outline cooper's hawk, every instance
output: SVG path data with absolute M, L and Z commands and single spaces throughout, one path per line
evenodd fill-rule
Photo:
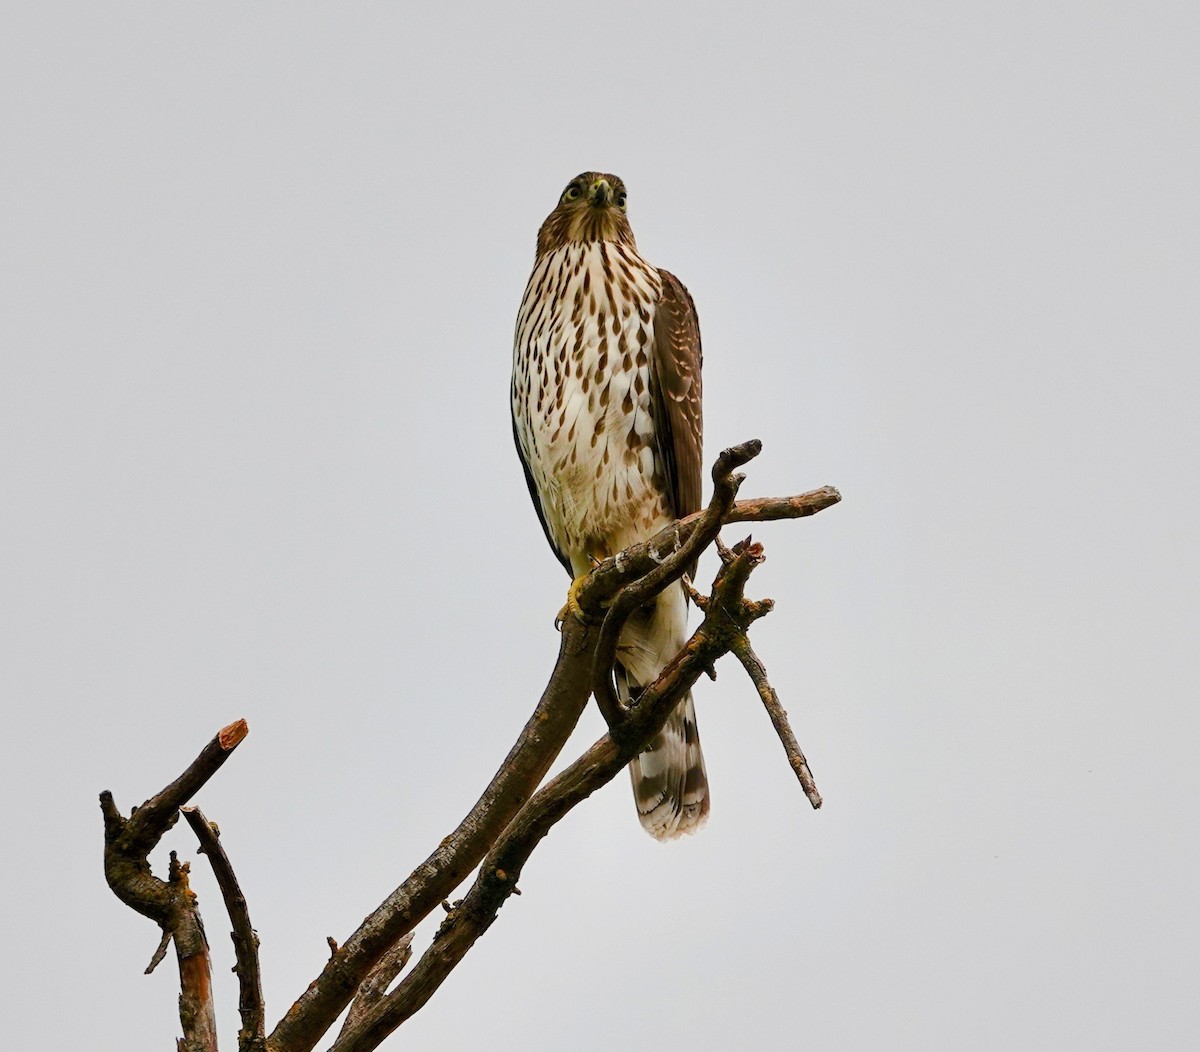
M 626 213 L 626 186 L 614 175 L 590 172 L 572 179 L 538 233 L 536 261 L 517 317 L 511 395 L 515 438 L 533 500 L 549 543 L 572 578 L 582 578 L 596 561 L 612 555 L 699 508 L 701 495 L 701 345 L 695 307 L 685 287 L 672 275 L 640 257 Z M 641 824 L 657 839 L 670 839 L 700 827 L 709 811 L 709 791 L 690 693 L 669 719 L 660 735 L 629 765 Z M 681 585 L 673 585 L 627 622 L 618 646 L 617 688 L 624 702 L 653 680 L 687 640 L 687 600 Z

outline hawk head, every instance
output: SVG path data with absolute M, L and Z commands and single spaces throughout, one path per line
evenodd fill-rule
M 557 206 L 546 219 L 539 231 L 537 252 L 539 256 L 561 247 L 570 242 L 615 241 L 636 248 L 634 238 L 626 213 L 627 191 L 622 180 L 613 174 L 586 172 L 571 180 L 562 193 Z

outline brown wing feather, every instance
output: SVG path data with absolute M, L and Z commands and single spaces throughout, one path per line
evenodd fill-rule
M 676 517 L 684 517 L 701 507 L 702 449 L 702 351 L 697 313 L 690 293 L 674 275 L 659 269 L 663 291 L 655 312 L 654 329 L 655 342 L 651 363 L 651 378 L 655 404 L 655 429 L 659 456 L 666 470 L 668 490 Z

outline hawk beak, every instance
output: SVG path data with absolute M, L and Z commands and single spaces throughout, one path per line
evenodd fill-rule
M 590 201 L 593 206 L 602 208 L 607 206 L 611 203 L 612 197 L 610 185 L 606 179 L 599 179 L 591 186 Z

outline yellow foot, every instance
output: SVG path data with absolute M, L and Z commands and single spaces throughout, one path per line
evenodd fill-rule
M 555 627 L 560 630 L 568 616 L 573 615 L 581 622 L 585 624 L 591 623 L 591 619 L 583 612 L 578 600 L 579 593 L 590 574 L 590 571 L 573 579 L 568 591 L 567 600 L 556 616 L 555 621 Z

